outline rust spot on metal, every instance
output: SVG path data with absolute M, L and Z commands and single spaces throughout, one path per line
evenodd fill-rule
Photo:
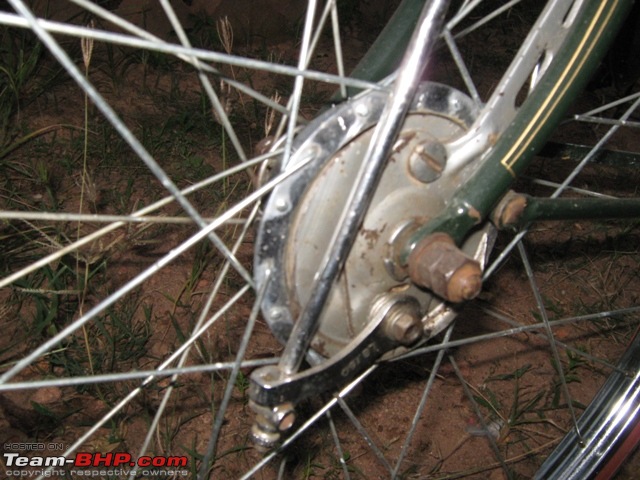
M 362 229 L 360 233 L 364 238 L 367 243 L 367 247 L 370 249 L 374 248 L 380 236 L 380 231 L 373 229 Z
M 518 222 L 527 205 L 527 200 L 525 196 L 521 195 L 517 195 L 507 204 L 502 214 L 501 223 L 504 225 L 512 225 Z
M 517 225 L 528 203 L 526 196 L 512 191 L 509 191 L 503 198 L 495 209 L 492 218 L 493 223 L 499 228 L 505 228 Z
M 442 233 L 434 233 L 421 241 L 414 249 L 409 257 L 409 276 L 415 284 L 429 289 L 440 297 L 455 303 L 472 299 L 480 292 L 482 284 L 481 279 L 482 273 L 479 263 L 460 250 L 455 244 L 449 235 Z
M 479 223 L 482 219 L 481 213 L 474 207 L 471 205 L 467 205 L 468 215 L 475 220 L 476 223 Z

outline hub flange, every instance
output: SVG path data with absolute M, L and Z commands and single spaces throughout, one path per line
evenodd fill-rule
M 336 354 L 363 330 L 369 322 L 369 313 L 374 297 L 397 289 L 418 298 L 423 315 L 433 308 L 434 297 L 410 282 L 400 281 L 389 274 L 384 261 L 391 238 L 398 226 L 435 215 L 444 207 L 449 194 L 460 180 L 459 175 L 446 175 L 447 145 L 464 134 L 475 118 L 476 108 L 471 99 L 457 90 L 436 83 L 425 83 L 420 87 L 367 214 L 363 226 L 322 315 L 319 329 L 312 343 L 311 361 L 317 362 Z M 264 317 L 277 338 L 285 343 L 300 308 L 306 302 L 323 254 L 330 244 L 341 210 L 345 204 L 371 138 L 373 127 L 378 120 L 387 97 L 385 92 L 369 92 L 326 112 L 301 132 L 294 142 L 294 154 L 288 165 L 293 167 L 299 162 L 309 162 L 306 167 L 274 189 L 265 207 L 258 234 L 255 258 L 255 274 L 258 287 L 262 284 L 266 270 L 270 267 L 274 273 L 262 306 Z

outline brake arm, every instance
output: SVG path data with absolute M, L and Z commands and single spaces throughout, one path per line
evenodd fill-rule
M 392 294 L 384 296 L 374 303 L 370 320 L 365 329 L 335 355 L 329 359 L 304 371 L 292 375 L 284 376 L 278 366 L 266 366 L 252 372 L 249 392 L 252 408 L 257 414 L 257 421 L 252 431 L 254 439 L 258 445 L 269 448 L 279 440 L 280 433 L 290 428 L 295 420 L 294 405 L 307 398 L 329 391 L 335 391 L 372 365 L 385 354 L 398 347 L 411 345 L 419 341 L 423 336 L 423 325 L 421 320 L 420 305 L 413 297 Z

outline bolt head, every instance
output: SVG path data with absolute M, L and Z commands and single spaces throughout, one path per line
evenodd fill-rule
M 429 142 L 430 143 L 420 143 L 414 149 L 409 158 L 409 169 L 412 176 L 419 181 L 423 183 L 429 183 L 438 179 L 441 175 L 446 164 L 447 155 L 445 147 L 442 144 Z
M 416 342 L 422 335 L 422 327 L 421 318 L 419 310 L 419 303 L 412 303 L 401 304 L 394 307 L 388 314 L 386 322 L 386 333 L 388 337 L 403 345 L 407 346 Z

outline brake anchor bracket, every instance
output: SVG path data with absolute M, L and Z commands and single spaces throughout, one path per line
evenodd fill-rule
M 336 355 L 327 360 L 304 371 L 285 376 L 277 366 L 268 366 L 255 370 L 251 376 L 250 394 L 251 406 L 259 416 L 252 435 L 258 444 L 269 447 L 279 439 L 279 431 L 285 431 L 293 425 L 295 417 L 293 406 L 306 398 L 339 388 L 372 365 L 385 354 L 399 347 L 407 347 L 416 343 L 423 337 L 423 325 L 421 320 L 420 303 L 412 297 L 393 293 L 383 295 L 375 301 L 371 311 L 371 318 L 366 328 L 361 332 Z

